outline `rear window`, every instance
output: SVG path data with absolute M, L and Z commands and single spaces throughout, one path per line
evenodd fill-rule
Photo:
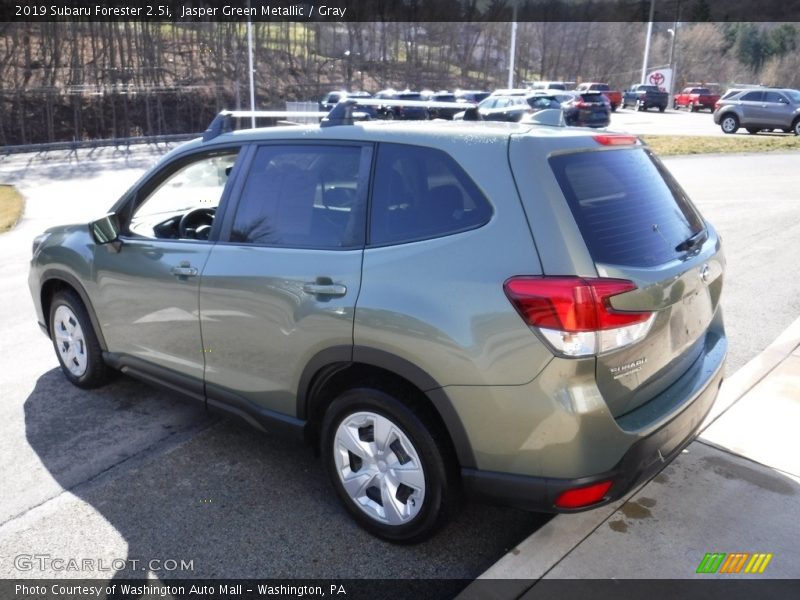
M 607 84 L 595 84 L 590 87 L 591 90 L 604 91 L 609 91 L 610 89 L 609 85 Z
M 711 93 L 709 89 L 705 88 L 693 88 L 692 93 L 704 95 L 710 95 Z
M 645 149 L 573 153 L 551 157 L 550 163 L 594 261 L 599 263 L 639 267 L 658 265 L 683 256 L 676 248 L 680 243 L 703 230 L 704 226 L 702 219 L 687 197 L 664 167 Z

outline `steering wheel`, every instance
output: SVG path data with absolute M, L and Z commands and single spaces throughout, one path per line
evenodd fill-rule
M 214 219 L 216 209 L 201 207 L 192 210 L 184 214 L 181 218 L 178 225 L 178 233 L 180 238 L 199 239 L 208 239 Z

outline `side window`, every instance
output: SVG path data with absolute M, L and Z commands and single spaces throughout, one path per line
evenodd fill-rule
M 331 248 L 354 247 L 363 245 L 366 214 L 364 209 L 366 194 L 365 178 L 359 175 L 367 170 L 362 168 L 362 154 L 368 151 L 359 146 L 326 146 L 276 145 L 260 147 L 257 151 L 243 188 L 230 237 L 231 242 L 250 244 L 310 248 Z
M 378 151 L 373 190 L 370 229 L 370 245 L 379 245 L 406 242 L 447 235 L 479 227 L 488 222 L 492 214 L 492 207 L 476 185 L 458 164 L 447 154 L 440 150 L 400 144 L 381 144 Z
M 786 104 L 787 102 L 784 97 L 780 94 L 776 92 L 764 92 L 765 96 L 764 101 L 769 103 L 773 103 L 777 104 L 782 102 L 782 103 Z
M 762 101 L 763 92 L 759 91 L 755 91 L 744 94 L 741 98 L 742 101 L 748 101 L 757 102 Z
M 134 208 L 127 228 L 129 233 L 142 237 L 176 239 L 208 239 L 217 208 L 237 156 L 238 150 L 227 150 L 198 157 L 175 167 L 168 167 L 168 172 L 157 176 L 155 185 L 142 190 L 145 196 Z

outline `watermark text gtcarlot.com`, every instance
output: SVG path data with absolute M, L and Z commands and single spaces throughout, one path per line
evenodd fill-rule
M 189 572 L 194 571 L 194 560 L 174 559 L 155 559 L 89 558 L 59 557 L 48 554 L 19 554 L 14 557 L 14 567 L 20 571 L 88 572 L 137 571 L 152 571 Z

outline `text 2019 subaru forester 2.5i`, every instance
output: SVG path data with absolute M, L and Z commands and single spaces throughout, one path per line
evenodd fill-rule
M 719 237 L 656 157 L 633 136 L 556 126 L 476 122 L 352 123 L 352 104 L 342 103 L 322 125 L 228 132 L 221 114 L 204 137 L 171 151 L 96 222 L 52 228 L 35 240 L 29 281 L 40 324 L 52 341 L 66 378 L 80 387 L 100 386 L 116 370 L 179 390 L 210 409 L 241 417 L 257 427 L 292 431 L 318 448 L 337 494 L 353 517 L 370 532 L 392 541 L 420 541 L 448 518 L 463 495 L 538 511 L 568 512 L 598 506 L 618 498 L 674 457 L 693 437 L 718 393 L 727 345 L 720 305 L 724 263 Z

